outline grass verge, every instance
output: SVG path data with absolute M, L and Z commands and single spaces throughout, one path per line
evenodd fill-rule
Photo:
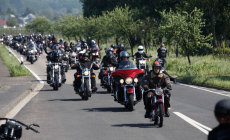
M 6 65 L 10 72 L 10 76 L 12 77 L 25 76 L 31 76 L 32 74 L 22 65 L 18 62 L 18 60 L 11 54 L 10 56 L 8 50 L 2 45 L 0 45 L 0 57 L 5 65 Z

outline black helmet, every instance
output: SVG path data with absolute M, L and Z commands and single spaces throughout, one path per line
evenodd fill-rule
M 124 44 L 120 44 L 119 47 L 120 48 L 124 48 Z
M 64 44 L 64 46 L 68 46 L 68 42 L 65 41 Z
M 225 99 L 218 101 L 215 107 L 214 113 L 215 113 L 216 118 L 223 117 L 229 115 L 230 115 L 230 99 Z
M 126 57 L 129 58 L 129 53 L 126 51 L 121 51 L 120 54 L 121 59 L 122 57 Z
M 83 56 L 84 57 L 89 57 L 89 54 L 88 53 L 84 53 Z
M 114 43 L 113 45 L 112 43 L 111 48 L 113 48 L 114 50 L 115 46 Z
M 157 67 L 161 67 L 161 65 L 159 61 L 154 61 L 152 65 L 152 68 Z
M 114 50 L 112 49 L 114 48 L 107 48 L 106 53 L 107 56 L 111 56 L 112 55 Z

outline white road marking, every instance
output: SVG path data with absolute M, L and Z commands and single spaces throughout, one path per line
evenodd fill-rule
M 24 65 L 33 75 L 40 83 L 44 83 L 44 81 L 42 81 L 40 77 L 35 74 L 30 68 L 25 65 Z M 6 47 L 17 59 L 21 64 L 21 62 L 20 60 L 17 56 L 10 48 Z
M 194 120 L 179 112 L 172 112 L 187 122 L 191 125 L 198 129 L 202 132 L 206 134 L 207 135 L 210 133 L 208 132 L 212 130 L 212 129 Z
M 33 75 L 33 76 L 41 83 L 37 85 L 33 90 L 34 91 L 29 94 L 23 99 L 12 109 L 3 117 L 7 118 L 14 118 L 21 109 L 35 96 L 36 96 L 43 87 L 44 86 L 44 82 L 41 80 L 39 76 L 38 76 L 31 70 L 26 66 L 25 66 Z M 18 60 L 20 63 L 20 61 L 14 52 L 11 51 L 12 53 Z M 0 121 L 0 124 L 2 124 L 6 121 Z M 11 50 L 6 47 L 9 51 Z
M 230 95 L 224 94 L 217 92 L 213 91 L 203 88 L 202 88 L 195 86 L 183 84 L 180 83 L 179 85 L 181 85 L 189 87 L 198 89 L 202 90 L 213 93 L 224 96 L 229 97 L 230 97 Z

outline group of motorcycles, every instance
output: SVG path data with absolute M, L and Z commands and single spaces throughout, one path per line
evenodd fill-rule
M 25 56 L 30 63 L 32 64 L 36 61 L 37 61 L 40 55 L 43 51 L 43 48 L 42 43 L 35 42 L 37 41 L 35 40 L 31 40 L 29 36 L 25 36 L 19 35 L 17 36 L 6 36 L 2 37 L 2 40 L 3 44 L 4 44 L 11 47 L 13 49 L 20 53 L 20 54 Z
M 47 57 L 51 54 L 55 57 L 56 57 L 54 46 L 59 46 L 59 51 L 56 51 L 57 56 L 61 60 L 54 61 L 47 58 L 48 62 L 47 67 L 47 74 L 51 76 L 48 83 L 56 90 L 65 82 L 65 73 L 74 65 L 79 64 L 82 72 L 74 75 L 76 80 L 76 78 L 81 78 L 81 86 L 75 90 L 82 98 L 84 100 L 88 100 L 93 92 L 91 83 L 93 78 L 97 77 L 92 71 L 93 64 L 99 64 L 100 60 L 100 50 L 98 46 L 94 45 L 89 47 L 86 42 L 79 41 L 75 44 L 66 45 L 63 41 L 58 42 L 54 42 L 55 40 L 51 38 L 40 38 L 36 36 L 37 40 L 29 40 L 31 44 L 32 41 L 35 46 L 32 50 L 28 48 L 29 43 L 22 38 L 20 40 L 16 37 L 5 36 L 2 40 L 4 44 L 8 45 L 22 54 L 27 56 L 27 60 L 28 60 L 32 63 L 37 60 L 39 56 L 44 50 L 47 54 Z M 160 127 L 163 125 L 164 107 L 164 90 L 160 88 L 154 89 L 149 89 L 148 91 L 144 91 L 141 85 L 143 77 L 149 73 L 149 68 L 147 62 L 151 57 L 146 58 L 142 57 L 133 59 L 137 63 L 134 64 L 127 62 L 119 65 L 119 67 L 115 66 L 111 64 L 107 67 L 102 67 L 105 71 L 103 74 L 103 84 L 101 84 L 102 88 L 106 88 L 108 92 L 113 94 L 115 101 L 123 105 L 128 111 L 133 111 L 136 104 L 141 101 L 144 92 L 148 92 L 148 97 L 150 97 L 155 108 L 152 114 L 154 114 L 152 120 L 157 123 Z M 89 66 L 81 65 L 80 60 L 81 58 L 86 52 L 90 54 L 89 59 L 94 62 Z M 53 54 L 48 52 L 47 50 L 51 50 L 50 52 L 54 52 Z

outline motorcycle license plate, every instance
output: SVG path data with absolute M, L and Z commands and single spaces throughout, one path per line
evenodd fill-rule
M 133 88 L 127 88 L 127 93 L 133 93 Z

